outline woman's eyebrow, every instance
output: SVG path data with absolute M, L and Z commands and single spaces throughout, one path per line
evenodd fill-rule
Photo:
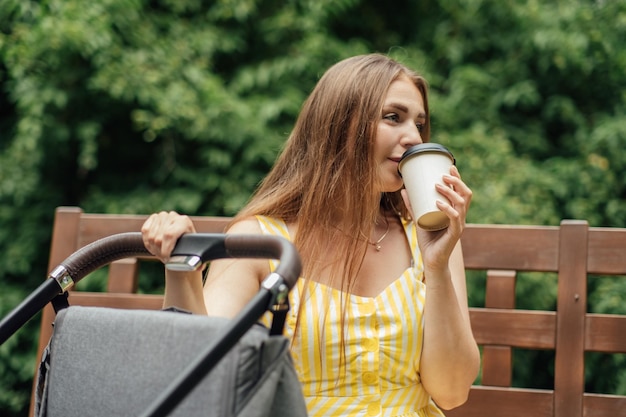
M 406 105 L 399 103 L 392 102 L 385 105 L 386 108 L 392 108 L 405 113 L 409 113 L 409 109 Z M 424 119 L 426 118 L 426 114 L 424 112 L 420 112 L 417 116 L 418 119 Z
M 384 106 L 388 108 L 393 108 L 399 111 L 406 112 L 404 113 L 408 112 L 408 107 L 402 104 L 398 103 L 395 103 L 391 102 L 393 103 L 388 103 Z

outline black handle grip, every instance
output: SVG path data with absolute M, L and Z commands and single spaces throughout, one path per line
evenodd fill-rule
M 183 235 L 177 243 L 172 253 L 171 259 L 188 259 L 196 256 L 202 264 L 213 259 L 226 258 L 263 258 L 279 260 L 279 264 L 275 272 L 285 280 L 285 284 L 291 289 L 297 280 L 301 272 L 301 260 L 297 251 L 291 242 L 284 238 L 277 236 L 246 234 L 235 234 L 229 235 L 219 234 L 195 233 Z

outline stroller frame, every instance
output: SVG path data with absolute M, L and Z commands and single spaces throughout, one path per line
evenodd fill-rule
M 273 236 L 253 235 L 232 235 L 200 233 L 182 236 L 178 243 L 166 268 L 173 270 L 194 270 L 200 268 L 208 261 L 221 258 L 271 258 L 280 260 L 279 267 L 264 280 L 258 293 L 232 321 L 232 325 L 225 328 L 167 388 L 141 416 L 160 416 L 169 414 L 183 399 L 237 342 L 266 311 L 272 311 L 274 315 L 271 334 L 282 333 L 285 315 L 288 309 L 288 292 L 298 278 L 301 267 L 299 256 L 292 244 L 285 239 Z M 54 300 L 55 309 L 66 307 L 68 289 L 90 272 L 115 260 L 129 257 L 147 255 L 140 233 L 121 233 L 98 240 L 74 253 L 52 271 L 48 279 L 34 292 L 0 322 L 0 345 L 49 302 Z

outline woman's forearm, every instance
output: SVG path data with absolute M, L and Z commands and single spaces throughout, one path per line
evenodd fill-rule
M 480 355 L 470 326 L 465 279 L 465 272 L 461 247 L 457 245 L 451 257 L 448 268 L 440 270 L 425 270 L 426 282 L 426 298 L 424 316 L 424 343 L 420 368 L 423 383 L 425 388 L 442 408 L 450 409 L 460 405 L 465 401 L 472 383 L 477 376 L 480 364 Z
M 176 307 L 190 311 L 195 314 L 200 314 L 207 315 L 203 296 L 202 283 L 202 271 L 182 272 L 177 272 L 166 270 L 165 287 L 165 292 L 163 308 Z

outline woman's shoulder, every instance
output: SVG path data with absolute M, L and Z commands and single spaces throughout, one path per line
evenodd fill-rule
M 229 226 L 226 233 L 230 233 L 234 234 L 239 233 L 244 234 L 261 234 L 263 233 L 257 217 L 251 216 L 236 221 Z
M 290 233 L 290 227 L 281 219 L 268 216 L 258 215 L 247 217 L 237 220 L 229 226 L 227 233 L 241 233 L 264 234 L 276 234 L 287 235 L 286 238 Z

